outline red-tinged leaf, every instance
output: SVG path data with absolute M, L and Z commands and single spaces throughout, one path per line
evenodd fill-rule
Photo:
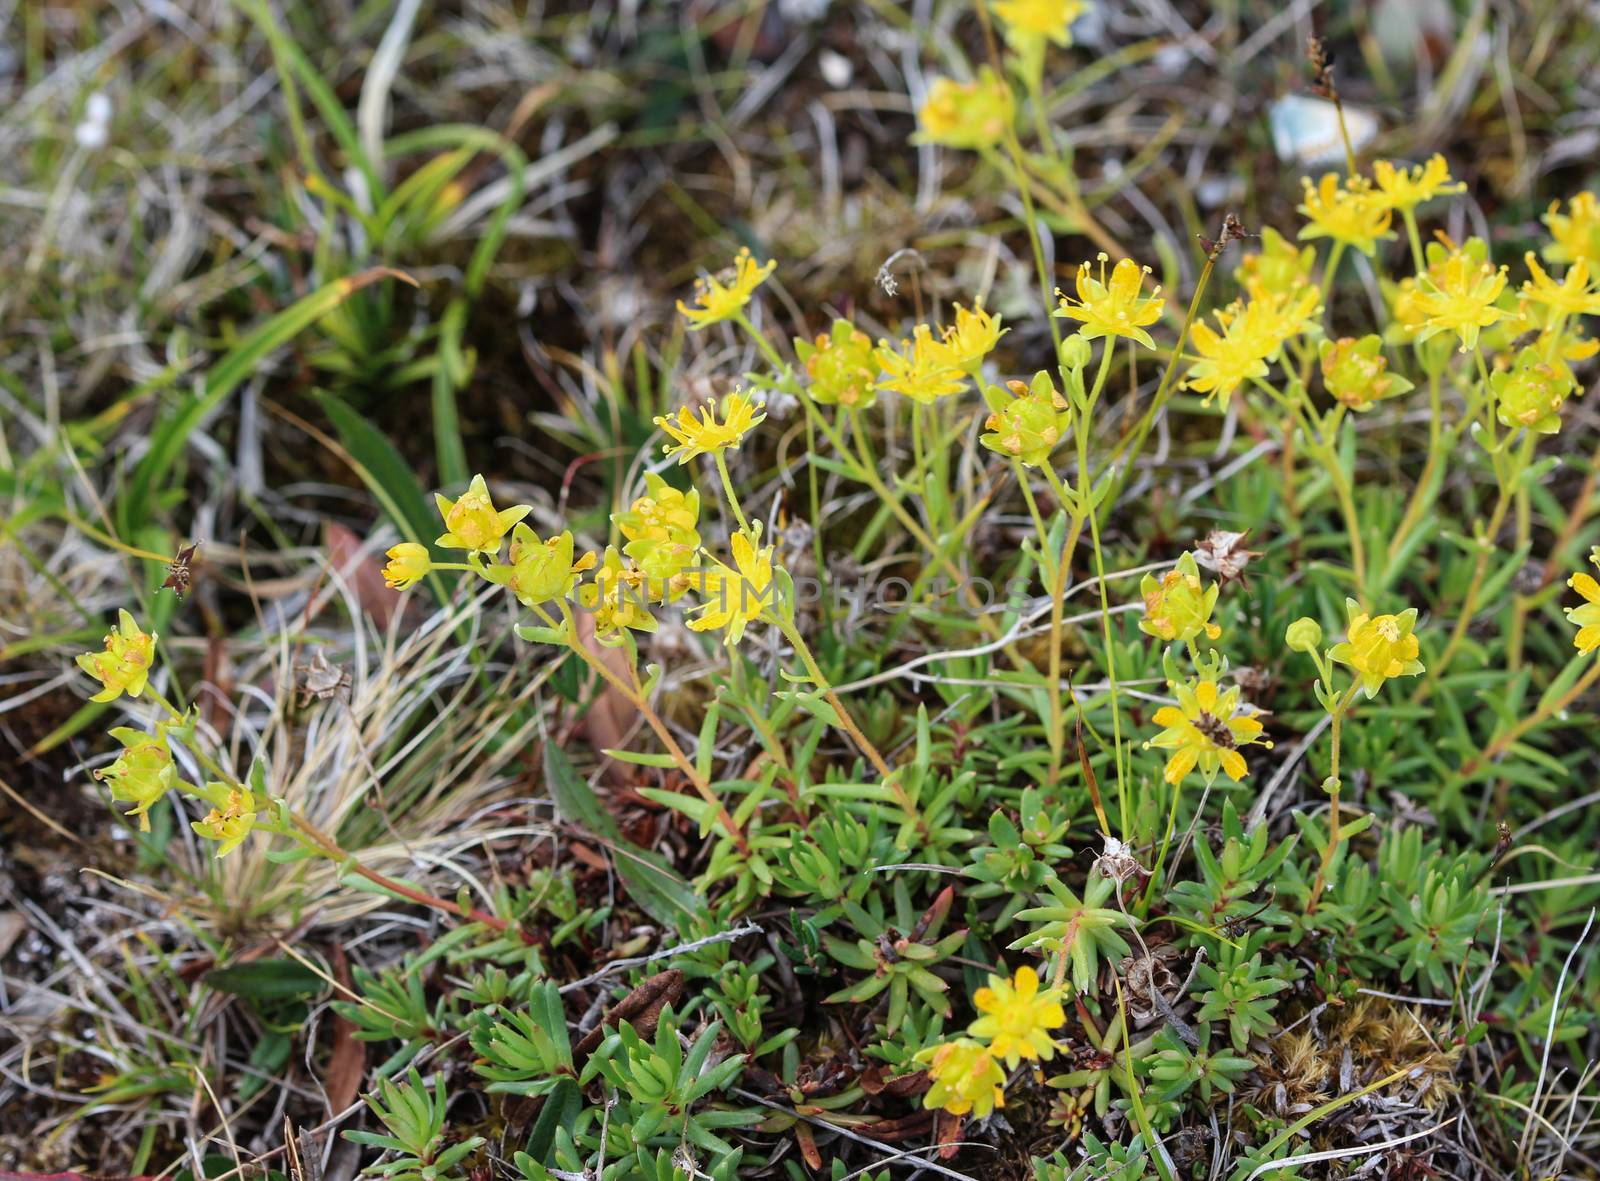
M 332 1031 L 332 1048 L 323 1082 L 331 1114 L 342 1112 L 354 1102 L 364 1079 L 366 1066 L 366 1044 L 356 1039 L 354 1023 L 343 1017 L 335 1017 Z M 352 989 L 352 982 L 347 958 L 342 946 L 334 943 L 330 953 L 333 975 L 343 988 Z
M 938 1156 L 945 1160 L 951 1159 L 958 1153 L 963 1117 L 941 1110 L 937 1114 L 935 1123 L 936 1139 L 939 1145 Z
M 638 711 L 613 687 L 605 685 L 600 687 L 583 718 L 583 727 L 593 748 L 597 750 L 622 749 L 638 719 Z M 625 651 L 621 648 L 601 645 L 595 636 L 592 612 L 577 612 L 576 619 L 579 640 L 621 679 L 627 680 L 632 674 Z M 609 783 L 622 784 L 631 782 L 634 776 L 627 766 L 609 759 L 605 775 Z
M 401 605 L 401 597 L 386 586 L 383 574 L 383 564 L 376 555 L 362 552 L 362 539 L 351 530 L 335 522 L 328 522 L 325 529 L 325 542 L 331 564 L 351 587 L 362 609 L 380 629 L 387 629 L 391 618 Z
M 915 1138 L 919 1139 L 925 1136 L 933 1122 L 933 1112 L 921 1111 L 908 1116 L 857 1126 L 854 1130 L 862 1135 L 890 1142 Z
M 796 1142 L 808 1168 L 814 1171 L 821 1169 L 823 1161 L 815 1142 L 815 1138 L 809 1125 L 803 1122 L 796 1124 L 793 1130 Z

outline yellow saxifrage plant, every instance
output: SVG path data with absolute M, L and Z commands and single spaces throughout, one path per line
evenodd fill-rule
M 967 1035 L 930 1046 L 917 1053 L 916 1061 L 927 1068 L 932 1085 L 922 1099 L 926 1109 L 941 1109 L 953 1115 L 983 1118 L 1004 1104 L 1005 1074 L 999 1063 L 1015 1068 L 1022 1061 L 1049 1061 L 1061 1047 L 1049 1033 L 1066 1022 L 1062 990 L 1042 987 L 1035 969 L 1023 965 L 1011 978 L 989 975 L 987 985 L 974 992 L 973 1005 L 981 1015 L 968 1026 Z
M 436 493 L 443 533 L 391 546 L 383 580 L 401 592 L 440 572 L 505 589 L 528 614 L 518 636 L 581 668 L 649 728 L 660 748 L 607 754 L 672 776 L 638 794 L 694 820 L 705 842 L 694 854 L 722 919 L 762 903 L 805 854 L 827 862 L 822 893 L 849 920 L 863 913 L 839 869 L 962 873 L 947 849 L 967 839 L 973 773 L 915 775 L 966 737 L 937 738 L 925 713 L 909 736 L 892 709 L 865 728 L 822 671 L 803 630 L 780 514 L 747 513 L 728 456 L 762 454 L 778 422 L 816 442 L 808 459 L 815 530 L 824 528 L 817 474 L 866 488 L 873 537 L 897 521 L 922 567 L 907 602 L 928 607 L 931 576 L 970 574 L 974 523 L 1008 478 L 1028 512 L 1007 522 L 1025 537 L 1017 562 L 1040 606 L 989 612 L 967 600 L 975 642 L 951 658 L 951 685 L 997 687 L 995 710 L 1034 710 L 1024 732 L 1048 751 L 1021 749 L 995 767 L 1049 796 L 1019 827 L 996 808 L 983 883 L 1018 900 L 1003 921 L 1041 922 L 1020 900 L 1051 890 L 1058 915 L 1011 944 L 1047 953 L 1049 988 L 1032 965 L 990 977 L 971 997 L 977 1017 L 953 1038 L 937 1025 L 895 1064 L 926 1069 L 925 1108 L 982 1119 L 1005 1105 L 1007 1071 L 1056 1058 L 1070 998 L 1099 1075 L 1122 1069 L 1130 1120 L 1157 1145 L 1134 1066 L 1162 1036 L 1165 1068 L 1213 1083 L 1217 1058 L 1169 1007 L 1150 947 L 1110 943 L 1105 972 L 1084 942 L 1091 926 L 1140 928 L 1173 879 L 1161 872 L 1185 807 L 1209 853 L 1206 794 L 1249 779 L 1271 719 L 1250 701 L 1264 680 L 1229 674 L 1223 623 L 1233 652 L 1250 616 L 1221 592 L 1243 570 L 1200 548 L 1218 582 L 1205 582 L 1195 553 L 1109 572 L 1101 530 L 1174 394 L 1185 413 L 1230 416 L 1284 463 L 1282 515 L 1294 521 L 1326 496 L 1333 527 L 1304 533 L 1303 567 L 1345 592 L 1344 638 L 1325 647 L 1322 622 L 1308 615 L 1287 626 L 1282 646 L 1311 657 L 1327 726 L 1327 812 L 1298 817 L 1318 864 L 1300 916 L 1270 915 L 1260 930 L 1298 926 L 1333 939 L 1342 917 L 1320 927 L 1319 908 L 1366 817 L 1347 825 L 1341 813 L 1342 732 L 1356 710 L 1440 683 L 1496 581 L 1485 577 L 1487 555 L 1512 528 L 1527 547 L 1526 496 L 1539 437 L 1559 432 L 1577 385 L 1569 365 L 1595 353 L 1581 320 L 1600 313 L 1600 214 L 1590 193 L 1548 211 L 1552 243 L 1523 257 L 1528 278 L 1517 287 L 1481 240 L 1420 242 L 1417 210 L 1462 191 L 1440 155 L 1414 167 L 1383 160 L 1352 175 L 1303 178 L 1298 237 L 1268 229 L 1209 313 L 1202 305 L 1223 247 L 1248 235 L 1232 221 L 1207 253 L 1192 303 L 1169 306 L 1147 265 L 1109 250 L 1078 266 L 1071 293 L 1047 294 L 1054 356 L 1030 381 L 1006 379 L 994 357 L 1008 328 L 977 299 L 955 304 L 949 322 L 890 322 L 879 340 L 845 317 L 783 358 L 746 313 L 778 266 L 744 249 L 677 307 L 691 333 L 726 324 L 745 333 L 770 364 L 725 399 L 654 417 L 662 443 L 645 472 L 618 477 L 617 512 L 567 520 L 527 503 L 498 508 L 481 473 L 453 498 Z M 1044 54 L 1069 43 L 1078 0 L 997 0 L 988 7 L 1012 56 L 967 83 L 935 80 L 919 113 L 920 141 L 968 151 L 1021 186 L 1042 284 L 1050 284 L 1034 200 L 1088 234 L 1038 81 Z M 204 814 L 188 824 L 224 858 L 251 838 L 275 834 L 345 866 L 351 859 L 256 777 L 184 782 L 172 747 L 192 743 L 193 719 L 159 698 L 155 637 L 123 611 L 103 650 L 78 657 L 103 703 L 126 697 L 165 714 L 147 728 L 113 728 L 121 753 L 96 775 L 142 829 L 163 798 L 192 795 Z M 1404 596 L 1450 458 L 1470 440 L 1488 462 L 1498 494 L 1464 560 L 1449 625 L 1426 630 Z M 1403 513 L 1376 517 L 1356 499 L 1358 429 L 1427 384 L 1427 466 Z M 1214 968 L 1206 1000 L 1242 1055 L 1266 1026 L 1249 1009 L 1289 983 L 1256 978 L 1261 939 L 1221 897 L 1182 922 L 1242 955 Z M 640 653 L 675 611 L 702 659 L 728 663 L 690 752 L 658 705 L 664 670 Z M 1331 334 L 1328 311 L 1342 254 L 1358 250 L 1380 272 L 1399 217 L 1412 249 L 1408 275 L 1377 274 L 1390 319 L 1364 335 Z M 1079 899 L 1063 881 L 1072 792 L 1090 801 L 1105 849 Z M 1600 651 L 1600 582 L 1581 572 L 1568 583 L 1584 602 L 1566 608 L 1580 657 Z M 862 971 L 919 965 L 916 939 L 886 924 Z M 747 724 L 761 749 L 725 774 L 723 726 Z M 1043 125 L 1037 154 L 1022 151 L 1017 120 L 1027 112 Z M 923 638 L 898 619 L 885 626 L 885 652 Z M 788 741 L 794 717 L 820 722 L 797 758 Z M 1229 809 L 1224 857 L 1237 859 L 1247 837 Z M 689 464 L 709 460 L 718 480 L 696 489 Z M 851 677 L 857 690 L 895 676 L 875 669 Z M 1104 401 L 1127 378 L 1122 422 Z M 1137 626 L 1114 631 L 1113 614 L 1142 611 Z M 1148 734 L 1143 745 L 1124 735 L 1124 712 Z M 472 918 L 465 905 L 402 894 Z M 1011 662 L 1003 678 L 980 666 L 989 657 Z M 897 826 L 880 845 L 876 825 L 887 814 Z M 1098 615 L 1099 652 L 1081 624 Z M 1600 675 L 1598 661 L 1559 701 Z M 947 655 L 919 652 L 907 670 Z M 846 802 L 824 817 L 817 799 Z M 1123 995 L 1143 971 L 1142 997 Z

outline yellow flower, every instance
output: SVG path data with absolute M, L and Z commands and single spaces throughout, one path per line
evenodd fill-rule
M 1423 324 L 1415 335 L 1420 343 L 1445 330 L 1455 333 L 1461 341 L 1459 352 L 1467 352 L 1476 347 L 1481 328 L 1493 325 L 1507 314 L 1494 304 L 1507 284 L 1505 268 L 1495 268 L 1474 250 L 1458 249 L 1439 259 L 1424 273 L 1418 275 L 1415 308 Z
M 1555 241 L 1541 251 L 1547 261 L 1555 263 L 1573 263 L 1584 261 L 1593 266 L 1600 266 L 1600 203 L 1593 192 L 1584 191 L 1569 199 L 1567 215 L 1560 214 L 1560 200 L 1553 201 L 1542 218 Z
M 1069 404 L 1058 390 L 1047 372 L 1041 371 L 1035 375 L 1031 386 L 1020 381 L 1007 382 L 1012 398 L 993 386 L 985 387 L 984 396 L 992 411 L 985 423 L 986 432 L 980 436 L 980 443 L 990 450 L 1005 457 L 1019 459 L 1025 466 L 1040 466 L 1048 462 L 1050 453 L 1066 432 L 1070 418 Z
M 1050 1060 L 1058 1047 L 1047 1031 L 1058 1027 L 1066 1022 L 1059 991 L 1054 989 L 1040 991 L 1038 975 L 1031 966 L 1023 966 L 1017 970 L 1013 980 L 990 975 L 987 987 L 978 989 L 973 998 L 974 1007 L 984 1015 L 970 1024 L 968 1032 L 974 1037 L 988 1042 L 990 1052 L 1013 1068 L 1023 1059 Z
M 1303 202 L 1297 209 L 1309 222 L 1298 234 L 1301 240 L 1323 237 L 1352 246 L 1370 256 L 1374 254 L 1378 240 L 1391 238 L 1392 211 L 1383 198 L 1374 194 L 1365 180 L 1357 176 L 1341 187 L 1337 174 L 1327 173 L 1315 187 L 1308 178 L 1302 178 Z
M 497 552 L 507 532 L 532 510 L 528 505 L 517 505 L 502 511 L 495 510 L 483 476 L 473 475 L 468 489 L 454 502 L 435 492 L 435 500 L 447 531 L 434 542 L 440 547 L 492 554 Z
M 1368 616 L 1355 601 L 1347 599 L 1347 640 L 1336 645 L 1329 652 L 1331 659 L 1352 669 L 1370 699 L 1387 679 L 1415 675 L 1425 670 L 1418 660 L 1419 644 L 1413 633 L 1417 615 L 1415 607 L 1396 615 Z
M 1387 288 L 1392 326 L 1399 328 L 1399 335 L 1392 331 L 1386 333 L 1386 339 L 1395 340 L 1415 341 L 1415 334 L 1422 329 L 1427 317 L 1422 305 L 1422 291 L 1416 277 L 1406 277 Z
M 136 699 L 144 689 L 153 660 L 154 645 L 159 635 L 143 633 L 129 613 L 124 609 L 119 611 L 119 625 L 104 638 L 105 651 L 78 655 L 76 662 L 80 668 L 103 685 L 103 689 L 88 699 L 95 702 L 110 702 L 125 692 Z
M 107 783 L 113 800 L 136 805 L 125 814 L 137 818 L 140 831 L 149 832 L 148 810 L 172 788 L 179 785 L 176 768 L 163 724 L 153 736 L 125 727 L 113 728 L 110 733 L 124 748 L 118 758 L 106 768 L 94 772 L 96 778 Z
M 1105 264 L 1109 257 L 1103 252 L 1097 256 L 1100 264 L 1099 279 L 1092 277 L 1089 262 L 1080 263 L 1076 279 L 1077 300 L 1057 292 L 1060 308 L 1053 314 L 1081 322 L 1085 325 L 1080 334 L 1086 339 L 1121 336 L 1137 341 L 1148 348 L 1154 348 L 1154 341 L 1143 328 L 1158 321 L 1165 302 L 1158 284 L 1147 298 L 1141 295 L 1143 280 L 1150 270 L 1127 259 L 1117 261 L 1108 283 L 1105 276 Z
M 678 300 L 676 309 L 690 321 L 690 330 L 699 330 L 713 324 L 735 318 L 748 303 L 753 293 L 775 269 L 775 260 L 762 264 L 756 264 L 748 248 L 741 248 L 735 259 L 733 280 L 725 285 L 715 277 L 706 277 L 696 281 L 695 308 Z
M 1185 387 L 1207 394 L 1207 400 L 1220 396 L 1225 403 L 1235 389 L 1251 379 L 1266 376 L 1268 358 L 1276 354 L 1296 323 L 1303 323 L 1303 317 L 1294 311 L 1279 311 L 1275 305 L 1275 296 L 1242 305 L 1237 303 L 1214 313 L 1222 330 L 1220 334 L 1203 322 L 1194 324 L 1190 333 L 1190 340 L 1199 358 L 1191 367 L 1184 381 Z M 1304 308 L 1307 297 L 1314 306 L 1317 300 L 1316 289 L 1310 289 L 1294 299 L 1293 308 Z
M 684 464 L 701 454 L 716 455 L 739 446 L 744 435 L 765 419 L 765 414 L 755 414 L 758 405 L 741 392 L 735 392 L 727 399 L 722 419 L 718 420 L 713 407 L 702 407 L 699 419 L 686 407 L 680 407 L 676 420 L 666 416 L 657 416 L 652 422 L 675 441 L 663 446 L 664 455 L 677 455 L 679 464 Z
M 1008 40 L 1044 38 L 1061 47 L 1070 45 L 1069 27 L 1087 9 L 1084 0 L 992 0 L 991 9 L 1005 27 Z
M 1316 288 L 1307 286 L 1284 293 L 1269 293 L 1250 300 L 1247 307 L 1253 309 L 1258 321 L 1252 330 L 1273 343 L 1267 359 L 1275 359 L 1284 343 L 1293 337 L 1307 333 L 1320 334 L 1320 318 L 1323 310 L 1320 293 Z
M 1236 783 L 1249 773 L 1239 748 L 1257 743 L 1270 750 L 1271 743 L 1262 741 L 1263 726 L 1255 717 L 1239 712 L 1239 688 L 1235 686 L 1220 694 L 1216 681 L 1205 679 L 1175 688 L 1179 706 L 1164 706 L 1155 713 L 1153 721 L 1164 730 L 1145 745 L 1172 750 L 1164 772 L 1165 781 L 1176 786 L 1197 765 L 1209 784 L 1221 769 Z
M 594 567 L 598 558 L 591 551 L 574 561 L 575 542 L 569 530 L 542 541 L 525 523 L 518 523 L 513 530 L 508 563 L 485 566 L 475 562 L 475 566 L 486 580 L 509 588 L 523 605 L 530 607 L 571 594 L 581 573 Z
M 1600 341 L 1583 338 L 1581 328 L 1569 328 L 1552 341 L 1548 332 L 1541 333 L 1538 343 L 1542 353 L 1548 355 L 1547 349 L 1553 348 L 1557 356 L 1566 361 L 1579 361 L 1588 359 L 1600 352 Z
M 962 1038 L 925 1048 L 914 1057 L 916 1062 L 927 1065 L 932 1086 L 922 1099 L 926 1109 L 942 1109 L 957 1116 L 971 1113 L 978 1119 L 986 1118 L 997 1107 L 1003 1107 L 1005 1076 L 990 1050 L 973 1039 Z
M 966 374 L 953 364 L 946 349 L 933 338 L 930 328 L 924 324 L 915 325 L 911 341 L 901 341 L 898 347 L 881 340 L 875 356 L 886 377 L 879 384 L 879 388 L 896 392 L 919 403 L 930 404 L 942 397 L 960 392 L 965 386 Z
M 809 395 L 816 403 L 863 409 L 870 407 L 875 400 L 879 368 L 871 338 L 844 320 L 835 320 L 829 334 L 818 335 L 814 343 L 795 339 L 796 353 L 809 379 Z
M 1557 283 L 1540 265 L 1532 252 L 1527 252 L 1524 257 L 1532 277 L 1522 285 L 1521 295 L 1524 305 L 1531 303 L 1545 307 L 1552 317 L 1573 314 L 1600 316 L 1600 288 L 1591 285 L 1588 260 L 1580 258 L 1568 266 L 1561 282 Z
M 1564 608 L 1569 621 L 1580 628 L 1574 638 L 1574 644 L 1581 654 L 1586 655 L 1600 647 L 1600 583 L 1587 573 L 1579 572 L 1571 576 L 1567 585 L 1581 595 L 1586 601 L 1581 606 Z
M 1511 428 L 1524 427 L 1537 433 L 1554 434 L 1560 429 L 1559 413 L 1573 386 L 1570 372 L 1561 361 L 1547 362 L 1536 347 L 1522 349 L 1510 370 L 1495 371 L 1490 377 L 1490 385 L 1495 397 L 1497 418 Z
M 1000 327 L 1001 317 L 988 315 L 979 303 L 971 311 L 956 303 L 954 310 L 954 324 L 944 330 L 940 347 L 950 364 L 969 373 L 975 373 L 988 353 L 992 351 L 1006 330 Z
M 669 485 L 657 473 L 646 473 L 647 494 L 634 500 L 627 511 L 615 515 L 614 520 L 626 541 L 622 552 L 637 564 L 649 578 L 664 585 L 680 573 L 692 562 L 701 542 L 697 528 L 700 506 L 699 490 L 684 492 Z
M 231 788 L 222 807 L 214 806 L 202 820 L 191 822 L 191 828 L 200 836 L 221 842 L 216 855 L 220 859 L 239 846 L 252 830 L 256 816 L 252 795 L 238 788 Z
M 1407 378 L 1387 372 L 1387 359 L 1381 354 L 1382 340 L 1376 334 L 1370 334 L 1358 340 L 1346 336 L 1336 341 L 1323 341 L 1320 347 L 1320 366 L 1326 388 L 1337 400 L 1357 412 L 1368 410 L 1379 400 L 1404 393 L 1414 387 Z
M 1239 281 L 1253 301 L 1269 296 L 1290 296 L 1310 286 L 1316 251 L 1314 246 L 1297 247 L 1268 225 L 1263 229 L 1261 237 L 1263 247 L 1261 251 L 1244 256 L 1239 266 Z
M 774 585 L 773 546 L 757 549 L 758 533 L 754 539 L 742 530 L 732 537 L 731 547 L 735 568 L 731 569 L 713 558 L 716 567 L 700 575 L 698 590 L 704 601 L 696 610 L 697 617 L 687 623 L 690 629 L 698 631 L 722 630 L 727 644 L 733 645 L 739 642 L 749 624 L 757 620 L 764 610 L 778 606 L 778 588 Z
M 428 549 L 419 543 L 402 542 L 387 550 L 387 556 L 390 560 L 384 567 L 383 572 L 386 588 L 404 591 L 426 576 L 432 567 Z
M 1187 644 L 1203 634 L 1212 640 L 1220 636 L 1220 628 L 1209 622 L 1220 589 L 1216 583 L 1203 589 L 1197 562 L 1191 552 L 1185 552 L 1177 561 L 1174 568 L 1158 579 L 1147 573 L 1140 584 L 1146 617 L 1139 624 L 1141 631 L 1165 641 Z
M 1424 164 L 1409 169 L 1404 166 L 1397 167 L 1389 161 L 1379 160 L 1374 165 L 1374 173 L 1380 197 L 1392 210 L 1404 212 L 1438 196 L 1463 192 L 1466 186 L 1460 183 L 1452 183 L 1447 165 L 1442 156 L 1436 153 Z
M 604 558 L 596 570 L 592 582 L 581 587 L 578 592 L 579 602 L 592 616 L 596 636 L 607 637 L 627 629 L 650 633 L 656 632 L 658 625 L 648 606 L 649 601 L 661 595 L 653 594 L 647 576 L 632 563 L 624 563 L 622 557 L 614 547 L 607 547 Z
M 948 78 L 936 78 L 930 86 L 927 97 L 918 113 L 919 141 L 953 148 L 975 150 L 1000 143 L 1014 119 L 1014 103 L 1008 87 L 990 68 L 984 67 L 975 81 L 960 83 Z

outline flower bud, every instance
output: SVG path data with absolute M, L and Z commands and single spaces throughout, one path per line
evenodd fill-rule
M 1320 648 L 1324 634 L 1319 623 L 1310 617 L 1301 617 L 1290 624 L 1286 631 L 1286 641 L 1291 650 L 1312 653 Z
M 387 556 L 390 560 L 383 569 L 385 584 L 389 589 L 405 590 L 427 575 L 431 568 L 431 561 L 427 548 L 419 543 L 402 542 L 388 549 Z

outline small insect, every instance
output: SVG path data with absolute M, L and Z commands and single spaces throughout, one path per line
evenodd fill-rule
M 165 580 L 162 584 L 162 589 L 171 588 L 180 602 L 185 594 L 190 590 L 192 583 L 191 561 L 199 546 L 197 542 L 183 547 L 169 565 Z
M 1248 929 L 1248 924 L 1264 913 L 1272 907 L 1274 900 L 1270 899 L 1257 909 L 1247 914 L 1234 916 L 1223 919 L 1220 925 L 1220 930 L 1224 937 L 1230 940 L 1237 940 L 1242 938 Z
M 1222 749 L 1233 750 L 1237 748 L 1237 741 L 1225 721 L 1202 710 L 1193 722 L 1196 729 L 1214 744 Z
M 1497 842 L 1491 862 L 1491 868 L 1500 862 L 1513 845 L 1513 835 L 1508 824 L 1503 819 L 1497 823 Z

